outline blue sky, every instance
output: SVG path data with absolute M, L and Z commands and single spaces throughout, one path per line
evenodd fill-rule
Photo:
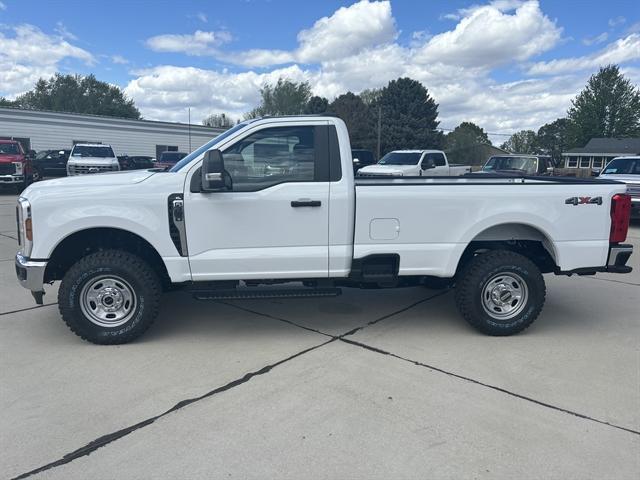
M 195 121 L 212 112 L 226 112 L 238 117 L 258 103 L 260 86 L 281 76 L 310 82 L 315 93 L 331 98 L 347 90 L 355 91 L 384 85 L 390 79 L 405 75 L 420 80 L 439 102 L 442 125 L 449 128 L 464 120 L 473 120 L 491 131 L 510 132 L 523 128 L 535 128 L 564 114 L 571 100 L 601 63 L 616 62 L 636 84 L 640 78 L 640 2 L 627 0 L 591 1 L 417 1 L 413 0 L 370 1 L 228 0 L 223 2 L 187 1 L 176 2 L 141 0 L 99 2 L 88 0 L 0 0 L 0 95 L 12 97 L 30 88 L 36 78 L 58 72 L 94 74 L 100 79 L 122 86 L 148 119 L 185 121 L 187 108 L 191 106 Z

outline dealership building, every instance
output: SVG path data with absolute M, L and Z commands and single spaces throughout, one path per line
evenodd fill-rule
M 172 151 L 191 152 L 220 133 L 225 129 L 178 123 L 143 120 L 135 120 L 103 116 L 8 108 L 0 108 L 0 139 L 14 139 L 20 141 L 25 149 L 38 151 L 45 150 L 70 149 L 75 143 L 102 143 L 111 145 L 118 156 L 125 155 L 135 156 L 139 155 L 150 156 L 158 158 L 163 151 Z

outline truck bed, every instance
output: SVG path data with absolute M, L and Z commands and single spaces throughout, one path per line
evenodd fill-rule
M 605 265 L 608 259 L 611 197 L 617 193 L 626 193 L 625 185 L 611 181 L 555 177 L 551 178 L 511 177 L 483 175 L 476 177 L 448 177 L 356 178 L 356 212 L 354 242 L 354 259 L 376 254 L 398 254 L 400 258 L 399 275 L 430 275 L 446 277 L 453 276 L 460 258 L 470 241 L 528 239 L 541 241 L 563 272 L 590 265 Z M 575 197 L 602 198 L 600 203 L 574 205 L 566 202 Z

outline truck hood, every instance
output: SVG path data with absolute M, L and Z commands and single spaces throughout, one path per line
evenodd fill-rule
M 598 178 L 618 181 L 628 183 L 640 184 L 640 175 L 628 174 L 601 174 Z
M 142 182 L 158 172 L 144 170 L 136 170 L 132 171 L 112 172 L 59 178 L 37 182 L 29 186 L 22 195 L 28 198 L 29 192 L 40 189 L 47 189 L 52 188 L 59 189 L 67 187 L 74 188 L 80 187 L 87 188 L 89 192 L 92 187 L 101 186 L 123 186 L 137 184 Z
M 402 176 L 407 174 L 416 169 L 418 165 L 381 165 L 372 165 L 364 167 L 358 170 L 358 174 L 377 175 L 389 175 Z

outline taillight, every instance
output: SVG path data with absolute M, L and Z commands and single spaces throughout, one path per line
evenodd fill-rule
M 611 224 L 610 237 L 609 239 L 611 243 L 617 243 L 624 242 L 626 239 L 629 225 L 631 208 L 631 197 L 626 194 L 616 194 L 612 197 L 611 208 Z

